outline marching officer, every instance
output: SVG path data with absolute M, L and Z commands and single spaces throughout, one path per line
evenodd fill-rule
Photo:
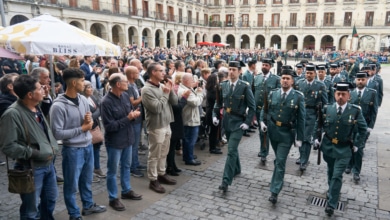
M 297 63 L 299 64 L 296 64 L 296 73 L 297 75 L 294 80 L 295 84 L 301 79 L 304 79 L 305 78 L 304 71 L 304 67 L 301 63 Z
M 350 56 L 349 61 L 350 62 L 347 70 L 348 76 L 348 81 L 350 82 L 354 82 L 357 72 L 359 72 L 359 62 L 356 58 L 358 57 L 354 56 Z
M 222 107 L 224 108 L 223 115 L 223 124 L 228 142 L 228 152 L 224 170 L 222 183 L 218 188 L 224 192 L 228 191 L 228 185 L 231 185 L 234 176 L 241 173 L 241 169 L 238 151 L 238 146 L 243 134 L 243 132 L 249 128 L 252 119 L 255 113 L 255 101 L 249 83 L 238 79 L 241 68 L 240 62 L 234 61 L 229 62 L 229 71 L 230 79 L 220 83 L 220 89 L 218 92 L 218 97 L 215 104 L 213 114 L 213 123 L 216 127 L 219 123 L 219 119 L 217 118 Z M 246 110 L 248 107 L 248 112 L 246 115 Z
M 362 67 L 362 68 L 363 71 L 367 72 L 368 76 L 367 87 L 370 88 L 371 88 L 377 91 L 377 99 L 378 107 L 380 107 L 382 100 L 383 94 L 383 89 L 381 94 L 381 92 L 379 83 L 376 79 L 375 81 L 375 71 L 373 68 L 373 66 L 367 65 L 369 66 Z M 382 93 L 382 97 L 381 95 Z
M 378 82 L 378 88 L 377 93 L 378 101 L 378 105 L 380 108 L 383 98 L 383 80 L 379 74 L 379 72 L 377 70 L 378 67 L 377 66 L 375 63 L 370 63 L 369 66 L 371 67 L 373 74 L 373 79 Z
M 305 107 L 306 111 L 305 122 L 305 137 L 302 146 L 299 150 L 300 154 L 299 162 L 297 159 L 296 163 L 300 165 L 300 170 L 305 171 L 307 167 L 311 150 L 311 145 L 315 123 L 318 115 L 318 106 L 322 106 L 327 104 L 328 100 L 325 84 L 315 79 L 316 75 L 316 67 L 313 65 L 307 65 L 306 68 L 306 75 L 305 73 L 306 80 L 300 80 L 296 86 L 296 89 L 304 94 Z
M 292 70 L 284 69 L 281 73 L 281 88 L 273 90 L 269 93 L 268 100 L 268 106 L 263 108 L 261 111 L 260 121 L 261 129 L 264 132 L 268 131 L 269 138 L 276 157 L 274 163 L 275 167 L 273 173 L 270 186 L 271 195 L 269 201 L 274 204 L 277 202 L 277 197 L 283 186 L 285 170 L 286 160 L 292 145 L 294 142 L 296 147 L 300 147 L 304 139 L 305 123 L 305 116 L 304 97 L 302 93 L 293 89 L 295 72 Z
M 323 136 L 321 144 L 316 138 L 315 141 L 316 149 L 319 145 L 323 154 L 323 158 L 327 164 L 328 183 L 329 189 L 327 194 L 328 202 L 325 211 L 329 217 L 333 214 L 338 202 L 342 185 L 342 177 L 352 155 L 352 152 L 363 147 L 367 129 L 367 126 L 360 107 L 347 102 L 350 97 L 350 91 L 353 87 L 349 82 L 341 82 L 336 84 L 335 98 L 336 102 L 332 105 L 328 105 L 323 108 L 323 126 L 322 128 Z M 357 132 L 357 139 L 353 141 L 353 133 L 356 128 Z
M 330 73 L 327 78 L 331 81 L 333 86 L 336 84 L 336 83 L 345 81 L 345 79 L 341 78 L 340 77 L 338 73 L 338 64 L 334 63 L 330 64 L 329 73 L 330 71 Z
M 374 89 L 366 88 L 368 74 L 365 72 L 358 72 L 356 75 L 356 88 L 351 93 L 351 97 L 349 103 L 357 105 L 361 107 L 363 115 L 367 125 L 367 136 L 361 149 L 359 147 L 357 152 L 353 154 L 348 166 L 345 172 L 350 173 L 352 168 L 354 182 L 360 182 L 360 175 L 362 164 L 363 152 L 365 145 L 367 139 L 375 124 L 378 108 L 376 93 L 377 93 Z M 355 140 L 359 138 L 360 137 L 355 137 Z
M 329 78 L 326 77 L 326 69 L 325 65 L 318 65 L 317 68 L 317 73 L 318 71 L 317 78 L 317 79 L 325 84 L 326 92 L 327 92 L 328 102 L 326 103 L 330 104 L 333 104 L 334 102 L 334 88 L 332 83 Z
M 273 90 L 281 87 L 280 82 L 280 77 L 276 75 L 271 73 L 270 70 L 272 67 L 274 62 L 272 59 L 262 58 L 262 67 L 261 72 L 255 77 L 254 82 L 255 92 L 256 112 L 256 116 L 259 124 L 260 113 L 262 109 L 266 103 L 269 92 Z M 269 153 L 269 141 L 267 132 L 262 132 L 259 127 L 260 145 L 260 152 L 258 153 L 258 157 L 261 157 L 261 162 L 264 166 L 267 157 Z

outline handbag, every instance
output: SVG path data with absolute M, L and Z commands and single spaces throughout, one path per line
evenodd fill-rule
M 9 157 L 6 157 L 7 161 L 7 168 L 8 182 L 9 182 L 8 186 L 8 190 L 10 193 L 23 194 L 31 193 L 35 191 L 34 175 L 33 168 L 33 162 L 29 158 L 30 166 L 32 168 L 22 170 L 16 169 L 9 169 L 8 158 Z M 22 118 L 28 146 L 30 145 L 30 137 L 24 120 L 24 116 L 22 116 Z
M 104 137 L 102 132 L 99 126 L 96 126 L 94 129 L 90 130 L 90 132 L 92 136 L 92 144 L 96 144 L 104 141 Z

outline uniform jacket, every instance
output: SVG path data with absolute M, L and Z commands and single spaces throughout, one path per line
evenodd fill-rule
M 264 104 L 264 99 L 268 97 L 269 93 L 273 90 L 281 87 L 280 81 L 280 77 L 276 75 L 270 73 L 268 79 L 264 81 L 264 76 L 262 73 L 257 75 L 254 79 L 255 94 L 254 95 L 255 99 L 256 109 L 257 116 L 260 116 L 261 109 L 263 108 Z
M 378 105 L 376 95 L 377 97 L 377 92 L 373 89 L 371 89 L 366 87 L 363 93 L 361 98 L 358 98 L 358 90 L 356 89 L 351 92 L 350 103 L 353 104 L 360 106 L 362 110 L 363 116 L 364 117 L 368 127 L 370 128 L 374 128 L 375 123 L 378 110 Z
M 366 88 L 370 88 L 375 90 L 376 92 L 377 90 L 377 99 L 378 107 L 382 106 L 381 105 L 382 100 L 383 96 L 383 89 L 381 95 L 380 93 L 380 86 L 378 81 L 373 77 L 367 82 L 367 84 Z
M 248 70 L 247 70 L 243 73 L 242 78 L 242 80 L 248 82 L 251 87 L 252 87 L 252 85 L 254 81 L 254 77 L 253 73 L 252 73 Z
M 324 83 L 325 85 L 325 87 L 328 99 L 327 103 L 329 104 L 333 104 L 335 102 L 334 95 L 334 91 L 335 93 L 334 88 L 332 82 L 329 80 L 331 79 L 325 78 L 324 81 L 318 80 Z
M 324 125 L 322 130 L 325 134 L 322 140 L 321 147 L 323 154 L 329 157 L 337 159 L 340 158 L 350 158 L 352 155 L 351 145 L 348 141 L 353 140 L 353 132 L 355 129 L 358 135 L 358 139 L 352 144 L 360 148 L 364 146 L 366 135 L 367 130 L 367 126 L 362 113 L 360 107 L 352 104 L 347 103 L 347 105 L 343 112 L 339 117 L 337 114 L 336 103 L 324 107 L 323 111 L 323 115 Z
M 383 98 L 383 80 L 379 74 L 375 74 L 377 75 L 374 75 L 374 80 L 378 82 L 378 88 L 377 92 L 378 100 L 378 105 L 380 108 Z
M 249 126 L 251 125 L 251 122 L 255 113 L 255 103 L 253 95 L 249 83 L 241 80 L 237 81 L 233 93 L 230 92 L 230 81 L 226 80 L 220 84 L 220 89 L 218 93 L 219 99 L 215 104 L 214 108 L 213 117 L 219 118 L 219 112 L 220 108 L 224 107 L 223 116 L 223 125 L 226 131 L 235 131 L 241 129 L 240 126 L 243 122 Z M 248 108 L 248 112 L 246 113 L 247 108 Z

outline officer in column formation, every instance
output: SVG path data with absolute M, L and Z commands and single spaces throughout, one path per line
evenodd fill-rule
M 332 83 L 329 78 L 326 77 L 326 69 L 325 64 L 323 64 L 317 66 L 317 80 L 324 83 L 325 85 L 327 95 L 328 99 L 327 103 L 329 104 L 333 104 L 334 102 L 334 88 Z
M 244 78 L 245 76 L 243 75 L 247 72 L 244 72 L 243 74 L 242 67 L 246 67 L 245 63 L 242 61 L 238 61 L 240 64 L 241 68 L 239 70 L 240 76 L 239 74 L 239 79 L 243 81 L 247 82 Z M 249 133 L 253 133 L 256 131 L 251 129 L 252 127 L 252 123 L 249 128 L 246 130 L 244 130 L 243 136 L 248 137 L 250 137 Z M 252 88 L 253 88 L 250 83 L 251 90 L 253 93 Z M 256 129 L 255 127 L 254 129 Z
M 349 79 L 348 73 L 345 68 L 344 63 L 345 62 L 341 61 L 339 63 L 338 61 L 339 68 L 339 72 L 340 78 L 342 78 L 346 79 L 346 81 L 353 83 L 355 82 L 353 81 L 349 81 L 353 79 Z
M 301 63 L 297 63 L 299 64 L 296 64 L 296 75 L 298 75 L 294 78 L 294 82 L 295 84 L 294 86 L 296 85 L 298 81 L 305 78 L 304 72 L 304 68 L 302 64 Z
M 229 64 L 229 73 L 230 79 L 220 83 L 220 89 L 218 92 L 218 99 L 215 104 L 213 114 L 213 123 L 216 127 L 219 123 L 219 119 L 218 116 L 221 108 L 223 107 L 223 124 L 228 142 L 228 152 L 223 175 L 222 183 L 218 188 L 224 192 L 228 191 L 228 185 L 232 184 L 233 177 L 241 173 L 241 169 L 238 151 L 238 146 L 243 134 L 243 132 L 249 128 L 252 119 L 255 113 L 255 101 L 249 83 L 239 80 L 239 76 L 241 68 L 240 62 L 232 61 Z
M 378 83 L 378 88 L 377 92 L 378 98 L 378 105 L 380 108 L 383 98 L 383 80 L 379 74 L 379 72 L 377 70 L 378 67 L 377 66 L 375 63 L 372 63 L 368 65 L 370 66 L 372 70 L 372 74 L 369 75 L 373 75 L 373 80 L 377 81 Z
M 295 147 L 300 147 L 304 139 L 305 123 L 305 118 L 304 95 L 300 92 L 293 89 L 295 72 L 292 70 L 284 69 L 281 73 L 281 88 L 272 90 L 268 96 L 268 105 L 261 110 L 260 123 L 262 132 L 268 132 L 269 137 L 275 156 L 274 165 L 275 165 L 270 185 L 271 196 L 269 197 L 269 201 L 274 204 L 276 204 L 278 199 L 278 195 L 283 188 L 285 169 L 287 157 L 294 142 Z
M 254 82 L 255 92 L 256 112 L 256 116 L 259 124 L 260 113 L 262 109 L 267 103 L 267 99 L 269 92 L 273 90 L 281 87 L 280 82 L 280 77 L 276 75 L 271 73 L 270 70 L 272 68 L 274 61 L 271 59 L 264 58 L 262 61 L 262 65 L 261 72 L 255 77 Z M 267 132 L 262 132 L 259 127 L 260 145 L 260 150 L 257 156 L 261 158 L 261 163 L 265 166 L 266 159 L 269 153 L 269 141 Z
M 311 150 L 312 143 L 314 132 L 314 128 L 315 124 L 318 114 L 318 108 L 327 104 L 328 100 L 325 84 L 315 79 L 316 75 L 316 67 L 313 65 L 307 65 L 306 68 L 305 80 L 300 80 L 296 86 L 296 90 L 300 91 L 304 96 L 305 108 L 306 112 L 305 121 L 305 137 L 303 141 L 302 146 L 299 150 L 300 154 L 300 158 L 295 162 L 300 165 L 300 170 L 305 171 L 309 162 L 309 158 Z
M 242 80 L 248 82 L 251 87 L 251 91 L 252 91 L 254 95 L 255 91 L 254 86 L 254 79 L 257 74 L 256 66 L 257 62 L 257 60 L 252 60 L 248 62 L 248 67 L 246 71 L 245 71 L 243 75 Z M 248 130 L 249 132 L 249 130 L 254 132 L 255 131 L 249 129 L 257 129 L 258 125 L 257 120 L 256 121 L 254 116 L 254 121 L 253 119 L 252 124 Z
M 359 72 L 359 61 L 358 61 L 356 56 L 350 56 L 349 61 L 349 65 L 347 70 L 348 74 L 348 81 L 350 82 L 354 82 L 357 72 Z
M 377 91 L 377 99 L 378 107 L 380 107 L 379 103 L 380 103 L 381 98 L 379 94 L 379 85 L 378 81 L 375 80 L 374 77 L 375 72 L 374 71 L 372 68 L 372 66 L 365 66 L 360 69 L 368 74 L 367 87 L 373 89 Z
M 356 76 L 356 87 L 351 93 L 351 97 L 349 103 L 354 104 L 360 106 L 365 120 L 367 125 L 367 136 L 361 149 L 359 147 L 357 152 L 353 154 L 348 166 L 345 171 L 348 175 L 352 170 L 353 175 L 353 179 L 356 183 L 360 181 L 360 175 L 362 164 L 362 160 L 364 152 L 365 143 L 370 133 L 374 127 L 378 110 L 377 97 L 376 90 L 372 89 L 366 87 L 367 81 L 368 76 L 366 72 L 358 72 Z M 356 134 L 355 141 L 359 138 Z
M 330 65 L 330 75 L 327 76 L 327 78 L 331 81 L 333 86 L 339 82 L 343 82 L 344 80 L 339 77 L 338 74 L 338 64 L 333 63 L 331 64 Z
M 367 129 L 367 126 L 360 107 L 359 106 L 348 103 L 350 96 L 350 89 L 354 88 L 349 82 L 340 82 L 336 84 L 335 98 L 336 102 L 334 104 L 325 106 L 322 111 L 323 128 L 319 128 L 323 132 L 321 144 L 318 139 L 315 139 L 315 149 L 319 146 L 323 154 L 323 158 L 327 164 L 328 189 L 327 194 L 327 204 L 325 211 L 329 217 L 333 214 L 339 200 L 342 183 L 343 174 L 351 158 L 353 152 L 363 147 Z M 353 131 L 356 130 L 358 138 L 353 142 Z

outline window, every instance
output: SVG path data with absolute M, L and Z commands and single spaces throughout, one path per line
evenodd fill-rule
M 187 13 L 188 17 L 187 18 L 187 22 L 188 24 L 192 24 L 192 11 L 188 11 Z
M 199 25 L 199 12 L 196 12 L 196 25 Z
M 69 6 L 72 7 L 76 8 L 77 6 L 77 0 L 69 0 Z M 94 4 L 94 1 L 92 1 L 92 4 Z M 95 8 L 94 10 L 96 10 Z
M 208 25 L 208 23 L 209 19 L 208 14 L 204 14 L 204 25 Z
M 168 6 L 168 21 L 174 21 L 174 8 L 172 6 Z
M 282 0 L 273 0 L 273 4 L 282 4 Z
M 280 14 L 278 13 L 274 13 L 276 14 L 272 14 L 272 21 L 271 26 L 274 27 L 279 27 L 280 18 Z
M 294 4 L 295 3 L 299 3 L 299 0 L 289 0 L 289 3 Z
M 333 26 L 334 24 L 334 13 L 332 12 L 330 13 L 324 13 L 324 21 L 323 25 L 326 26 Z
M 242 27 L 249 27 L 249 15 L 247 14 L 243 14 L 242 17 Z
M 220 27 L 221 25 L 220 19 L 220 15 L 215 14 L 213 15 L 212 16 L 210 24 L 211 27 Z
M 325 0 L 326 4 L 328 2 L 336 2 L 336 0 Z
M 182 23 L 183 21 L 182 14 L 182 10 L 183 9 L 179 8 L 179 23 Z
M 365 26 L 373 26 L 373 22 L 374 12 L 366 12 L 365 22 Z
M 314 27 L 315 25 L 316 14 L 314 13 L 307 13 L 306 15 L 305 26 L 307 26 Z
M 249 0 L 243 0 L 243 5 L 249 5 Z
M 297 25 L 297 13 L 290 13 L 290 26 L 292 27 L 296 27 Z
M 266 0 L 257 0 L 257 5 L 265 5 L 266 4 Z
M 307 0 L 307 3 L 317 3 L 317 0 Z
M 136 16 L 137 14 L 137 1 L 136 0 L 132 0 L 131 3 L 131 15 Z
M 119 0 L 112 0 L 113 6 L 113 13 L 119 13 L 120 12 L 119 7 Z
M 258 14 L 257 25 L 259 27 L 263 27 L 263 14 Z
M 219 0 L 214 0 L 214 6 L 219 6 L 220 4 L 219 5 Z
M 149 8 L 148 7 L 148 1 L 143 1 L 142 7 L 144 8 L 142 8 L 143 12 L 143 17 L 148 17 Z
M 344 26 L 351 26 L 352 14 L 352 12 L 345 12 L 344 19 Z
M 226 27 L 233 27 L 234 25 L 234 15 L 232 14 L 227 14 L 226 17 Z
M 226 0 L 226 5 L 234 5 L 234 4 L 233 0 Z
M 100 0 L 92 0 L 92 6 L 93 10 L 100 10 L 99 1 Z
M 385 20 L 385 24 L 386 26 L 390 26 L 390 11 L 387 11 L 386 14 Z
M 156 19 L 163 19 L 163 5 L 161 4 L 156 4 Z

